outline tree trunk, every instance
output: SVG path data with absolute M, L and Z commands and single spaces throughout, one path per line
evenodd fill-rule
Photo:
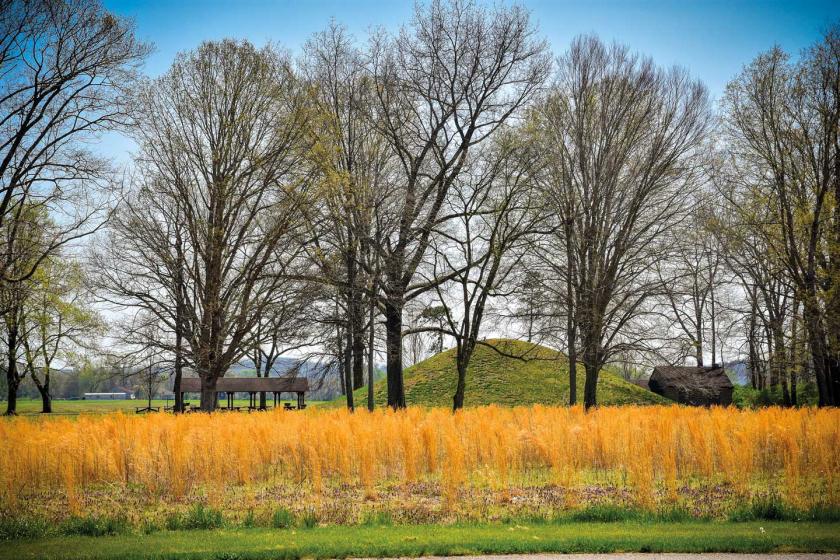
M 750 378 L 752 389 L 759 389 L 758 368 L 758 355 L 756 341 L 756 314 L 755 291 L 754 288 L 751 299 L 752 299 L 750 314 L 748 336 L 748 350 L 749 356 Z
M 592 363 L 585 358 L 584 363 L 585 372 L 586 374 L 584 392 L 584 407 L 587 410 L 597 405 L 596 397 L 596 393 L 599 370 L 600 369 L 597 363 Z
M 342 396 L 346 395 L 347 390 L 346 383 L 346 378 L 344 366 L 344 347 L 343 342 L 344 338 L 340 323 L 338 322 L 339 316 L 339 307 L 337 302 L 335 315 L 336 321 L 335 325 L 336 327 L 335 350 L 336 354 L 337 373 L 340 384 L 340 392 Z
M 567 317 L 567 344 L 568 350 L 567 355 L 569 362 L 569 400 L 570 406 L 575 406 L 577 402 L 577 355 L 576 351 L 577 333 L 577 322 L 575 316 L 576 310 L 574 294 L 574 286 L 572 277 L 574 257 L 567 241 L 567 248 L 566 252 L 569 269 L 566 274 L 566 295 Z M 566 232 L 567 238 L 571 237 L 569 227 L 567 223 Z
M 697 300 L 695 296 L 695 330 L 694 337 L 695 359 L 698 367 L 704 367 L 703 347 L 705 342 L 703 328 L 704 330 L 703 313 L 702 306 L 696 304 Z
M 357 319 L 353 328 L 352 355 L 353 383 L 354 389 L 358 389 L 365 385 L 364 365 L 365 357 L 365 349 L 362 316 L 361 308 L 357 308 Z
M 567 324 L 567 335 L 568 341 L 567 346 L 568 350 L 569 374 L 569 404 L 574 407 L 577 403 L 577 367 L 576 326 L 570 309 Z
M 470 360 L 475 347 L 475 342 L 471 335 L 465 342 L 457 344 L 456 350 L 456 367 L 458 375 L 455 393 L 453 399 L 453 412 L 463 408 L 465 393 L 465 385 L 467 372 Z
M 45 367 L 44 382 L 40 383 L 34 373 L 34 369 L 32 377 L 37 389 L 38 390 L 42 400 L 42 409 L 41 413 L 52 413 L 50 390 L 50 379 L 49 366 Z
M 185 314 L 183 294 L 184 287 L 183 274 L 184 265 L 183 242 L 181 234 L 181 228 L 175 228 L 176 267 L 175 282 L 175 303 L 176 307 L 175 326 L 174 382 L 173 387 L 175 399 L 174 413 L 184 413 L 183 395 L 181 389 L 181 385 L 183 370 L 183 338 Z M 176 204 L 176 215 L 181 215 L 180 205 Z
M 5 415 L 10 416 L 16 415 L 16 404 L 18 385 L 17 380 L 13 381 L 9 377 L 8 382 L 8 389 L 7 406 L 6 410 Z
M 184 412 L 183 397 L 181 390 L 183 367 L 182 344 L 182 336 L 180 332 L 180 328 L 176 327 L 175 353 L 174 362 L 174 383 L 173 388 L 175 397 L 174 412 L 179 413 Z
M 368 377 L 367 384 L 367 409 L 372 412 L 375 408 L 374 395 L 374 355 L 375 333 L 375 300 L 372 295 L 370 299 L 369 310 L 368 357 L 367 370 Z M 375 288 L 372 293 L 375 293 Z
M 779 384 L 777 359 L 774 350 L 776 346 L 774 333 L 771 329 L 769 325 L 765 324 L 764 333 L 765 331 L 765 337 L 767 341 L 768 361 L 768 368 L 769 380 L 768 384 L 771 389 Z
M 836 356 L 829 357 L 829 386 L 832 402 L 831 406 L 840 406 L 840 357 Z
M 35 373 L 35 369 L 33 364 L 29 364 L 31 374 L 31 378 L 42 399 L 42 409 L 41 413 L 52 413 L 50 390 L 50 381 L 51 377 L 50 373 L 51 369 L 49 361 L 44 365 L 44 379 L 43 384 L 39 379 Z
M 584 404 L 585 409 L 588 410 L 597 405 L 597 384 L 600 369 L 603 365 L 602 361 L 603 357 L 600 346 L 600 327 L 587 325 L 581 331 L 581 337 L 583 349 L 583 363 L 585 371 Z
M 784 330 L 777 317 L 773 323 L 772 327 L 773 331 L 773 352 L 774 368 L 776 371 L 775 378 L 781 384 L 783 401 L 783 405 L 787 407 L 791 406 L 791 401 L 787 379 L 787 371 L 789 366 L 788 353 L 785 348 L 784 343 Z
M 205 374 L 201 376 L 201 389 L 200 406 L 202 411 L 206 412 L 210 412 L 214 411 L 217 405 L 217 392 L 216 394 L 217 377 L 213 375 Z
M 813 309 L 813 305 L 806 304 L 804 308 L 803 314 L 808 332 L 808 336 L 811 350 L 812 359 L 818 390 L 818 404 L 820 407 L 833 405 L 828 381 L 829 369 L 829 362 L 825 346 L 825 336 L 820 321 L 819 310 Z
M 712 365 L 715 366 L 716 356 L 716 345 L 717 341 L 716 326 L 716 319 L 715 292 L 713 287 L 710 289 L 711 303 L 711 309 L 710 307 L 711 315 L 711 355 Z M 710 277 L 710 285 L 713 286 L 712 281 Z M 721 367 L 724 365 L 720 363 Z
M 345 385 L 347 388 L 346 395 L 347 407 L 350 411 L 354 411 L 354 390 L 352 363 L 353 359 L 352 352 L 353 337 L 351 328 L 346 329 L 346 342 L 344 348 L 344 363 Z
M 386 346 L 386 367 L 387 371 L 386 375 L 388 399 L 388 405 L 394 409 L 406 408 L 403 382 L 402 359 L 402 304 L 389 297 L 385 306 Z
M 41 413 L 46 413 L 44 414 L 52 413 L 51 398 L 48 388 L 39 388 L 39 392 L 42 400 L 42 409 Z
M 466 366 L 463 362 L 463 360 L 459 358 L 456 366 L 458 375 L 455 393 L 453 399 L 453 412 L 463 408 L 465 391 L 466 370 Z
M 19 383 L 19 379 L 17 371 L 17 357 L 16 352 L 18 343 L 17 340 L 17 327 L 8 328 L 7 353 L 7 385 L 8 389 L 7 406 L 5 414 L 9 416 L 16 415 L 16 402 Z

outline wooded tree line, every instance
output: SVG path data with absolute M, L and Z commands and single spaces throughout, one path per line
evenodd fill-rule
M 366 406 L 372 408 L 376 361 L 384 355 L 389 406 L 405 407 L 403 368 L 411 355 L 453 344 L 458 380 L 452 391 L 455 410 L 463 405 L 472 353 L 488 334 L 506 333 L 557 346 L 570 356 L 570 403 L 578 403 L 577 368 L 584 368 L 583 405 L 596 406 L 598 374 L 607 363 L 695 362 L 705 366 L 745 356 L 755 387 L 781 386 L 786 404 L 797 404 L 796 385 L 814 380 L 822 406 L 837 406 L 840 395 L 840 300 L 837 287 L 840 240 L 840 28 L 831 28 L 815 46 L 793 57 L 776 48 L 761 55 L 734 78 L 716 106 L 704 86 L 681 68 L 666 68 L 624 46 L 582 35 L 555 59 L 522 6 L 490 7 L 457 0 L 419 4 L 411 21 L 397 30 L 377 30 L 361 42 L 335 22 L 311 38 L 296 57 L 279 47 L 231 39 L 209 42 L 178 55 L 165 75 L 148 79 L 138 70 L 151 48 L 136 39 L 130 22 L 105 10 L 96 0 L 16 0 L 3 6 L 0 18 L 0 140 L 2 260 L 0 285 L 9 413 L 22 376 L 44 379 L 56 357 L 64 361 L 103 334 L 103 309 L 119 310 L 107 334 L 126 356 L 161 355 L 174 372 L 176 396 L 186 368 L 202 379 L 201 408 L 213 410 L 215 384 L 238 360 L 252 358 L 258 375 L 269 375 L 278 356 L 295 349 L 329 357 L 352 409 L 355 389 L 368 385 Z M 128 134 L 138 145 L 129 171 L 121 173 L 89 147 L 106 132 Z

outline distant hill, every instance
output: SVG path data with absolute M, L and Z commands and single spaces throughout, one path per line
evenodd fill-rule
M 466 381 L 465 406 L 496 404 L 509 406 L 539 404 L 564 405 L 568 403 L 569 394 L 568 361 L 564 354 L 546 347 L 526 342 L 506 339 L 494 339 L 485 341 L 494 348 L 479 344 L 471 361 Z M 457 379 L 454 350 L 450 349 L 427 359 L 405 370 L 405 390 L 407 404 L 412 405 L 450 407 Z M 654 404 L 671 402 L 658 395 L 635 385 L 607 371 L 601 371 L 598 385 L 598 403 L 605 405 L 630 404 Z M 375 399 L 379 406 L 387 403 L 386 384 L 384 379 L 375 386 Z M 585 375 L 580 367 L 578 373 L 578 401 L 582 403 Z M 365 403 L 367 388 L 362 388 L 353 393 L 356 403 Z M 335 400 L 336 406 L 344 401 L 341 397 Z

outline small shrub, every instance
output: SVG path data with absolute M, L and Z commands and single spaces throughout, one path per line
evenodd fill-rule
M 369 526 L 393 526 L 393 518 L 390 512 L 378 510 L 380 511 L 369 511 L 364 514 L 362 521 L 362 525 Z
M 96 516 L 89 515 L 84 517 L 72 517 L 62 524 L 60 532 L 66 535 L 95 536 L 94 537 L 121 534 L 127 532 L 130 527 L 126 518 L 122 517 Z
M 567 518 L 552 516 L 551 514 L 540 512 L 534 512 L 524 515 L 504 515 L 498 520 L 502 523 L 508 525 L 529 525 L 544 524 L 556 522 L 562 522 L 568 519 Z
M 242 527 L 247 528 L 252 528 L 256 527 L 256 520 L 254 514 L 253 509 L 249 509 L 249 510 L 242 522 Z
M 312 510 L 308 510 L 302 517 L 300 521 L 300 525 L 305 528 L 312 528 L 316 527 L 318 523 L 318 519 L 316 513 Z
M 221 511 L 198 504 L 197 504 L 184 515 L 173 514 L 167 519 L 166 526 L 168 530 L 218 529 L 224 526 L 224 519 Z
M 285 529 L 293 527 L 295 524 L 295 515 L 283 506 L 275 511 L 272 517 L 272 527 L 280 529 Z
M 832 505 L 822 504 L 811 507 L 804 515 L 805 518 L 810 521 L 823 522 L 828 522 L 832 523 L 836 522 L 840 522 L 840 507 Z
M 18 518 L 0 518 L 0 541 L 22 539 L 28 539 L 43 538 L 49 534 L 51 526 L 46 520 L 34 517 Z
M 145 519 L 141 524 L 141 532 L 144 534 L 149 534 L 157 532 L 163 529 L 158 523 L 151 520 Z
M 570 516 L 573 521 L 604 522 L 610 522 L 639 520 L 642 516 L 638 510 L 619 506 L 611 504 L 597 504 L 580 510 L 574 511 Z
M 695 519 L 689 510 L 683 506 L 676 505 L 674 506 L 665 508 L 657 511 L 654 517 L 656 521 L 667 522 L 680 522 L 689 521 Z
M 760 496 L 754 497 L 748 505 L 739 507 L 732 511 L 729 516 L 729 520 L 737 522 L 760 520 L 795 520 L 797 516 L 795 511 L 788 507 L 781 499 L 778 495 L 772 494 L 765 496 Z

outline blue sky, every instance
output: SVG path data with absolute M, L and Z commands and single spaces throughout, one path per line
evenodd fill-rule
M 523 0 L 524 4 L 556 53 L 562 53 L 574 36 L 584 33 L 595 33 L 605 40 L 616 40 L 652 57 L 660 65 L 680 64 L 706 83 L 713 98 L 718 99 L 730 79 L 757 54 L 777 44 L 794 54 L 817 40 L 826 27 L 840 20 L 840 1 L 666 0 L 627 1 L 613 0 L 582 1 L 548 0 Z M 165 72 L 177 52 L 194 48 L 203 40 L 227 37 L 246 38 L 259 45 L 271 40 L 297 53 L 311 34 L 324 28 L 332 18 L 346 25 L 358 39 L 363 40 L 372 25 L 394 29 L 409 20 L 413 9 L 412 1 L 355 0 L 104 0 L 107 7 L 120 14 L 134 18 L 140 38 L 155 43 L 156 50 L 145 68 L 152 76 Z M 126 143 L 111 140 L 105 148 L 119 159 L 125 158 Z
M 755 55 L 777 43 L 787 50 L 796 52 L 815 41 L 827 26 L 840 20 L 840 1 L 746 1 L 742 0 L 678 1 L 649 0 L 643 1 L 602 0 L 587 2 L 552 0 L 524 0 L 525 5 L 556 53 L 562 52 L 575 35 L 594 32 L 606 40 L 617 40 L 653 57 L 660 65 L 680 64 L 707 83 L 713 96 L 718 97 L 729 79 Z M 258 44 L 271 40 L 296 52 L 313 32 L 323 29 L 332 17 L 345 24 L 361 40 L 371 26 L 397 27 L 410 18 L 414 4 L 409 1 L 360 0 L 354 1 L 326 0 L 295 1 L 283 0 L 105 0 L 106 5 L 115 12 L 135 18 L 140 37 L 155 43 L 157 50 L 148 63 L 147 70 L 151 75 L 165 71 L 178 51 L 194 48 L 203 40 L 227 37 L 246 38 Z

